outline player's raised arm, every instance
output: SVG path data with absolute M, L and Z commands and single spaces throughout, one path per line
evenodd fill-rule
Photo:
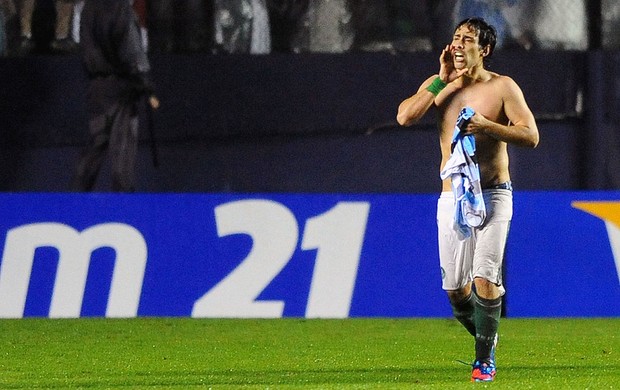
M 410 126 L 418 122 L 431 107 L 437 94 L 445 87 L 446 83 L 442 82 L 438 75 L 433 75 L 424 81 L 416 93 L 410 97 L 401 102 L 398 108 L 397 120 L 400 125 L 405 126 Z M 429 87 L 434 84 L 435 90 L 437 90 L 436 94 L 431 91 Z
M 401 102 L 398 108 L 397 120 L 400 125 L 405 126 L 410 126 L 416 123 L 425 115 L 428 110 L 434 103 L 436 97 L 448 84 L 460 77 L 469 70 L 466 68 L 457 70 L 454 65 L 452 52 L 454 47 L 447 45 L 442 51 L 439 59 L 440 65 L 439 73 L 432 76 L 425 80 L 415 94 Z

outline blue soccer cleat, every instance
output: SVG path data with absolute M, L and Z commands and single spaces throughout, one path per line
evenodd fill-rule
M 474 363 L 472 371 L 472 376 L 471 378 L 472 382 L 490 382 L 494 380 L 496 373 L 496 368 L 495 363 L 492 359 L 488 361 L 482 361 L 484 362 L 477 361 Z
M 498 341 L 498 334 L 496 334 L 494 338 L 493 344 L 490 355 L 489 359 L 482 362 L 476 361 L 473 366 L 472 373 L 472 382 L 488 382 L 493 381 L 496 374 L 495 355 L 497 345 Z

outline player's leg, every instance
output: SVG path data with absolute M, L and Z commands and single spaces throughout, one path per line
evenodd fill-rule
M 474 315 L 475 311 L 475 306 L 474 295 L 471 288 L 471 283 L 465 286 L 464 288 L 456 290 L 451 290 L 447 291 L 448 296 L 452 309 L 453 315 L 465 328 L 474 338 L 476 334 L 476 328 Z
M 494 190 L 484 194 L 487 207 L 487 219 L 483 227 L 476 230 L 476 248 L 474 256 L 473 270 L 475 290 L 474 303 L 475 309 L 474 320 L 476 328 L 476 364 L 481 364 L 478 371 L 475 366 L 472 376 L 472 380 L 493 380 L 495 373 L 495 359 L 494 352 L 501 313 L 502 305 L 501 301 L 505 291 L 503 286 L 502 277 L 503 260 L 512 212 L 512 193 L 507 190 Z
M 476 334 L 474 318 L 474 299 L 471 286 L 472 277 L 471 272 L 473 253 L 473 247 L 470 240 L 460 240 L 454 225 L 454 199 L 451 192 L 443 192 L 438 202 L 437 215 L 439 251 L 442 281 L 442 287 L 447 293 L 452 309 L 454 317 L 459 321 L 472 336 Z
M 112 190 L 116 192 L 131 192 L 135 191 L 135 165 L 138 143 L 138 129 L 139 125 L 136 104 L 133 102 L 121 102 L 111 125 L 110 150 L 110 155 L 112 170 Z
M 105 156 L 109 142 L 109 125 L 108 116 L 104 114 L 92 116 L 89 120 L 89 138 L 87 144 L 81 153 L 71 185 L 71 190 L 80 192 L 87 191 L 91 191 L 94 186 Z
M 472 380 L 477 381 L 493 381 L 496 371 L 495 349 L 498 337 L 498 331 L 501 314 L 502 304 L 502 299 L 498 287 L 494 284 L 482 278 L 475 278 L 476 293 L 474 294 L 474 321 L 476 330 L 475 341 L 475 361 L 472 373 Z M 485 291 L 484 295 L 497 297 L 493 298 L 482 298 L 480 290 Z

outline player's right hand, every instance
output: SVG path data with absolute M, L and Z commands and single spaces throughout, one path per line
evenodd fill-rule
M 458 70 L 455 67 L 452 53 L 452 49 L 451 45 L 447 45 L 442 51 L 440 58 L 440 68 L 439 75 L 440 79 L 446 83 L 449 83 L 457 79 L 467 72 L 470 69 L 465 68 Z

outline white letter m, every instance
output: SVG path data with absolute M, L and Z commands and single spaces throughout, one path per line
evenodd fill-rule
M 0 318 L 19 318 L 23 317 L 36 248 L 42 247 L 55 247 L 59 253 L 58 264 L 49 312 L 49 318 L 76 318 L 80 316 L 90 261 L 92 252 L 98 248 L 109 247 L 115 250 L 116 257 L 106 310 L 106 317 L 135 317 L 137 314 L 147 257 L 147 245 L 141 233 L 129 225 L 117 223 L 109 223 L 96 225 L 79 232 L 71 227 L 60 223 L 38 223 L 25 225 L 10 229 L 7 233 L 0 271 Z

